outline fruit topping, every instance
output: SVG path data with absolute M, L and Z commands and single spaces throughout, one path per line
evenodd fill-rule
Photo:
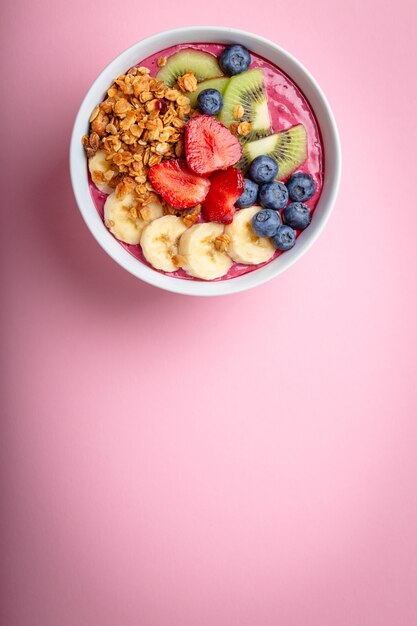
M 286 251 L 290 249 L 295 245 L 296 239 L 296 235 L 294 230 L 290 227 L 286 225 L 281 225 L 278 229 L 274 236 L 272 237 L 272 241 L 276 248 L 282 251 Z
M 203 114 L 212 115 L 217 115 L 222 108 L 223 104 L 223 99 L 221 94 L 218 90 L 214 89 L 205 89 L 200 92 L 197 99 L 197 104 L 199 109 Z
M 168 204 L 175 208 L 191 208 L 202 202 L 205 198 L 209 190 L 210 184 L 209 180 L 190 171 L 187 166 L 185 161 L 181 159 L 172 159 L 174 160 L 165 161 L 150 168 L 148 174 L 149 180 L 154 188 Z
M 226 127 L 210 116 L 206 115 L 202 115 L 190 119 L 187 125 L 185 135 L 185 147 L 187 163 L 191 170 L 196 173 L 202 175 L 207 175 L 217 170 L 225 169 L 237 163 L 241 157 L 242 149 L 239 141 L 230 132 Z
M 150 203 L 141 209 L 137 197 L 132 193 L 128 193 L 122 197 L 118 196 L 117 192 L 113 192 L 108 196 L 104 205 L 104 220 L 106 225 L 112 234 L 119 240 L 132 245 L 137 245 L 140 241 L 141 234 L 143 229 L 147 224 L 163 215 L 163 208 L 160 202 L 155 201 Z
M 103 193 L 108 194 L 112 193 L 113 189 L 108 184 L 115 175 L 114 171 L 111 168 L 111 163 L 106 158 L 108 153 L 104 150 L 99 150 L 88 159 L 88 165 L 91 177 L 97 188 Z
M 226 274 L 232 265 L 232 261 L 226 251 L 230 239 L 224 233 L 224 228 L 222 224 L 210 222 L 196 224 L 186 231 L 182 236 L 180 240 L 179 253 L 183 260 L 182 267 L 190 276 L 206 280 L 212 280 L 220 277 Z
M 284 210 L 282 215 L 284 223 L 297 230 L 304 230 L 310 224 L 311 220 L 311 214 L 309 208 L 304 204 L 300 202 L 292 202 L 286 206 Z
M 197 105 L 197 98 L 201 91 L 208 89 L 216 89 L 222 96 L 229 81 L 229 77 L 219 77 L 217 78 L 211 78 L 203 81 L 198 84 L 196 89 L 193 93 L 187 94 L 189 98 L 191 107 L 196 109 Z
M 251 61 L 251 56 L 249 51 L 243 45 L 234 44 L 225 48 L 220 57 L 219 62 L 224 73 L 231 76 L 239 74 L 245 71 L 249 68 Z
M 284 180 L 298 168 L 303 164 L 307 157 L 307 134 L 303 125 L 300 124 L 293 127 L 288 130 L 279 132 L 264 138 L 245 144 L 243 151 L 243 158 L 240 165 L 245 171 L 255 158 L 262 155 L 267 155 L 273 158 L 279 165 L 278 176 L 279 180 Z M 224 111 L 226 105 L 226 101 L 223 110 Z
M 206 221 L 217 222 L 228 224 L 233 220 L 233 216 L 235 212 L 235 203 L 241 195 L 244 188 L 244 180 L 242 172 L 235 168 L 230 168 L 224 171 L 215 172 L 211 177 L 210 182 L 210 188 L 206 198 L 202 206 L 202 215 Z
M 237 208 L 246 208 L 251 206 L 255 204 L 257 199 L 258 195 L 259 188 L 257 184 L 251 180 L 245 177 L 244 182 L 244 190 L 242 194 L 236 203 Z
M 276 160 L 266 155 L 260 155 L 253 160 L 248 170 L 248 174 L 253 181 L 260 184 L 270 182 L 275 179 L 278 173 L 278 165 Z
M 314 194 L 316 187 L 315 183 L 312 177 L 308 174 L 303 173 L 299 172 L 291 176 L 287 183 L 287 185 L 290 199 L 297 202 L 303 202 L 310 199 Z
M 279 213 L 273 210 L 269 209 L 263 209 L 254 215 L 252 219 L 252 229 L 254 233 L 261 237 L 270 237 L 274 236 L 278 229 L 281 224 L 281 219 Z
M 199 82 L 211 77 L 221 76 L 222 72 L 215 56 L 209 53 L 190 48 L 186 48 L 169 57 L 165 65 L 158 72 L 156 78 L 164 82 L 167 87 L 174 86 L 178 79 L 188 73 L 192 73 Z
M 259 211 L 259 207 L 255 206 L 254 207 L 243 209 L 237 212 L 234 217 L 232 223 L 225 228 L 225 233 L 230 237 L 231 241 L 228 248 L 228 253 L 236 262 L 251 265 L 255 265 L 269 261 L 273 256 L 275 252 L 275 248 L 270 239 L 256 235 L 252 229 L 252 220 L 255 214 Z
M 238 132 L 244 136 L 246 141 L 254 141 L 271 133 L 271 122 L 269 112 L 266 92 L 264 84 L 264 75 L 262 69 L 256 68 L 232 77 L 229 82 L 223 95 L 223 108 L 219 116 L 219 120 L 229 128 L 232 124 L 236 124 L 235 114 L 243 108 L 243 114 L 239 117 L 240 123 L 250 124 L 249 130 L 246 134 Z M 268 153 L 265 149 L 262 153 Z
M 187 228 L 182 219 L 173 215 L 167 215 L 155 220 L 144 228 L 140 241 L 143 253 L 148 262 L 155 268 L 163 271 L 170 272 L 175 271 L 180 265 L 180 260 L 178 257 L 178 244 L 180 236 L 185 232 Z
M 259 202 L 263 207 L 268 209 L 279 210 L 284 208 L 288 201 L 288 191 L 286 186 L 280 182 L 275 181 L 273 182 L 264 184 L 260 187 L 259 194 Z
M 142 230 L 144 226 L 144 221 L 138 218 L 138 214 L 134 209 L 137 203 L 133 193 L 128 194 L 121 199 L 117 198 L 115 191 L 107 197 L 104 207 L 104 220 L 106 225 L 115 237 L 119 240 L 132 245 L 139 244 Z M 135 219 L 132 214 L 134 211 Z

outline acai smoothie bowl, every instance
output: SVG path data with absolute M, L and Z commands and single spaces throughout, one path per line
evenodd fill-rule
M 83 101 L 74 125 L 70 155 L 71 177 L 79 208 L 92 234 L 113 259 L 137 277 L 160 288 L 189 295 L 221 295 L 245 290 L 275 277 L 290 266 L 310 247 L 325 225 L 337 195 L 341 166 L 340 146 L 334 118 L 321 89 L 302 65 L 274 43 L 247 32 L 217 27 L 193 27 L 164 32 L 137 43 L 114 60 L 95 81 Z

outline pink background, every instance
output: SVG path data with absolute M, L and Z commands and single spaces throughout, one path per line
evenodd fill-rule
M 0 438 L 2 474 L 2 626 L 412 626 L 417 623 L 416 284 L 417 230 L 416 137 L 417 83 L 415 73 L 417 6 L 414 0 L 385 3 L 369 0 L 340 3 L 329 0 L 251 3 L 234 0 L 199 3 L 112 1 L 9 0 L 2 4 L 2 210 L 4 391 Z M 191 299 L 157 291 L 126 274 L 98 247 L 82 222 L 70 188 L 67 153 L 72 122 L 84 93 L 100 69 L 130 43 L 164 28 L 204 23 L 232 25 L 267 36 L 292 52 L 312 71 L 329 97 L 339 124 L 344 156 L 344 176 L 339 200 L 328 227 L 310 252 L 282 277 L 253 291 L 219 299 Z

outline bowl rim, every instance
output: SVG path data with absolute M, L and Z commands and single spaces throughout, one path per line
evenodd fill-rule
M 70 142 L 70 174 L 73 190 L 79 210 L 89 230 L 99 245 L 121 266 L 136 277 L 151 285 L 171 292 L 185 295 L 210 296 L 237 293 L 265 283 L 288 269 L 308 251 L 318 238 L 326 225 L 333 210 L 340 184 L 342 159 L 339 134 L 334 116 L 324 92 L 311 74 L 295 57 L 275 43 L 259 35 L 239 29 L 219 26 L 189 26 L 162 31 L 134 43 L 109 62 L 92 83 L 83 99 L 75 119 Z M 112 69 L 117 66 L 130 67 L 128 59 L 138 51 L 137 57 L 140 62 L 140 48 L 155 47 L 154 53 L 177 43 L 166 43 L 157 46 L 162 39 L 177 39 L 181 37 L 185 43 L 230 43 L 244 40 L 249 49 L 260 48 L 264 51 L 260 54 L 268 59 L 267 49 L 271 49 L 276 53 L 297 73 L 305 80 L 314 94 L 326 122 L 328 141 L 331 145 L 332 155 L 332 178 L 326 178 L 327 167 L 326 156 L 329 147 L 325 144 L 325 170 L 323 190 L 316 211 L 320 205 L 325 185 L 328 198 L 314 229 L 308 228 L 308 236 L 297 242 L 297 246 L 261 268 L 228 280 L 213 281 L 183 280 L 165 275 L 149 267 L 131 255 L 111 234 L 104 225 L 97 211 L 90 194 L 87 176 L 80 177 L 80 156 L 87 175 L 84 152 L 81 145 L 81 138 L 88 129 L 88 121 L 92 108 L 89 101 L 94 93 L 95 102 L 104 95 L 107 88 L 101 89 L 101 83 L 108 85 L 120 72 Z M 305 88 L 300 87 L 297 81 L 287 69 L 283 69 L 304 93 Z M 317 118 L 317 110 L 311 102 L 311 97 L 305 96 Z M 324 145 L 323 125 L 318 122 Z M 99 88 L 101 96 L 95 95 Z

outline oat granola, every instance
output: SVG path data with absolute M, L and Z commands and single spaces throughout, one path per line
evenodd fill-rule
M 196 91 L 197 87 L 197 80 L 195 76 L 192 72 L 188 72 L 177 79 L 177 82 L 181 91 L 186 92 L 192 92 Z
M 87 156 L 92 157 L 100 150 L 104 150 L 110 167 L 106 172 L 97 171 L 92 174 L 95 184 L 106 183 L 115 190 L 118 198 L 133 192 L 137 198 L 139 208 L 145 206 L 157 198 L 152 186 L 147 180 L 147 172 L 150 167 L 164 160 L 183 156 L 183 137 L 186 119 L 191 110 L 189 100 L 183 91 L 193 91 L 195 77 L 190 73 L 183 76 L 178 89 L 167 89 L 163 82 L 149 76 L 149 69 L 142 67 L 135 67 L 118 77 L 107 91 L 107 98 L 95 107 L 90 117 L 90 131 L 81 139 Z M 163 56 L 159 61 L 160 66 L 164 65 Z
M 231 240 L 230 236 L 226 234 L 222 234 L 217 237 L 214 241 L 214 245 L 216 249 L 217 250 L 221 252 L 226 252 L 231 241 Z

